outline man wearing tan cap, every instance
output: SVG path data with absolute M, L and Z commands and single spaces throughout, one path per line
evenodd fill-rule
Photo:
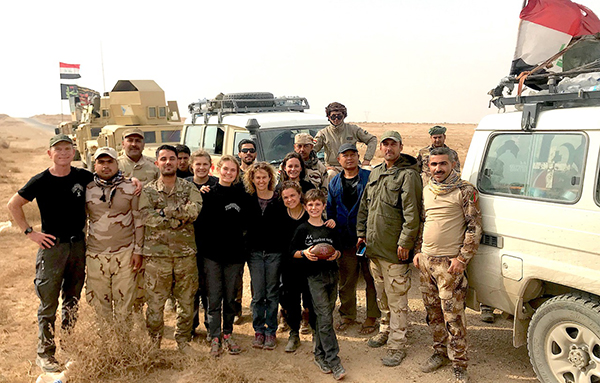
M 294 147 L 294 151 L 302 156 L 305 166 L 306 173 L 305 180 L 310 182 L 318 189 L 325 191 L 327 190 L 327 167 L 318 159 L 316 154 L 313 149 L 314 147 L 314 139 L 310 134 L 304 133 L 300 133 L 295 136 Z
M 445 145 L 446 137 L 446 127 L 436 125 L 430 128 L 428 132 L 430 136 L 431 144 L 419 150 L 417 156 L 418 166 L 420 170 L 423 181 L 423 185 L 426 185 L 431 177 L 431 173 L 428 164 L 429 156 L 431 151 L 436 148 L 449 146 Z M 454 170 L 460 174 L 460 163 L 457 152 L 449 148 L 453 157 L 452 161 L 455 163 Z
M 118 155 L 115 149 L 108 147 L 98 148 L 94 155 L 94 180 L 86 186 L 86 211 L 88 215 L 88 229 L 86 259 L 87 272 L 86 287 L 86 299 L 100 317 L 106 320 L 116 319 L 120 321 L 126 320 L 131 312 L 136 293 L 135 274 L 142 265 L 142 255 L 144 235 L 144 228 L 138 206 L 138 197 L 135 193 L 135 187 L 131 180 L 125 178 L 118 168 L 117 159 Z
M 145 146 L 143 131 L 137 127 L 124 132 L 122 144 L 125 153 L 118 158 L 118 165 L 120 169 L 125 177 L 134 177 L 140 180 L 144 185 L 159 178 L 159 172 L 158 168 L 154 163 L 153 159 L 142 154 Z

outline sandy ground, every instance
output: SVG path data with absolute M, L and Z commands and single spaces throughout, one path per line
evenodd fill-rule
M 0 232 L 0 358 L 0 382 L 34 382 L 40 371 L 35 365 L 37 334 L 36 312 L 38 303 L 33 287 L 36 245 L 26 240 L 20 230 L 13 227 Z M 401 381 L 430 383 L 447 381 L 451 376 L 451 367 L 446 367 L 432 374 L 422 374 L 418 367 L 431 353 L 431 337 L 426 325 L 423 305 L 418 288 L 417 272 L 413 272 L 413 286 L 409 293 L 410 319 L 409 342 L 406 360 L 395 369 L 381 366 L 380 359 L 386 352 L 382 349 L 370 349 L 366 344 L 368 336 L 360 335 L 358 325 L 338 334 L 340 345 L 340 356 L 348 373 L 345 381 L 388 383 Z M 310 337 L 302 336 L 302 346 L 294 355 L 286 354 L 283 350 L 287 334 L 279 334 L 279 347 L 273 351 L 254 350 L 250 346 L 253 332 L 249 317 L 249 274 L 246 269 L 245 279 L 244 312 L 247 318 L 245 323 L 233 330 L 245 351 L 239 356 L 224 355 L 217 363 L 203 356 L 209 352 L 209 346 L 202 341 L 205 331 L 201 324 L 200 335 L 192 346 L 198 353 L 198 368 L 211 368 L 215 371 L 224 366 L 234 369 L 243 377 L 235 380 L 253 382 L 333 382 L 331 375 L 322 375 L 312 363 Z M 499 317 L 495 324 L 489 325 L 479 321 L 478 313 L 467 310 L 469 349 L 471 361 L 469 371 L 474 382 L 536 382 L 525 348 L 513 349 L 512 344 L 512 322 Z M 0 204 L 5 207 L 9 198 L 32 176 L 51 165 L 46 153 L 48 140 L 53 134 L 53 126 L 61 120 L 60 116 L 37 116 L 37 120 L 51 125 L 31 124 L 0 114 Z M 387 129 L 397 129 L 404 138 L 405 152 L 412 154 L 428 143 L 427 130 L 432 124 L 358 123 L 378 136 Z M 457 150 L 463 162 L 472 135 L 473 125 L 448 124 L 448 145 Z M 149 372 L 144 381 L 194 382 L 198 379 L 193 369 L 174 369 L 164 370 L 158 366 Z M 163 346 L 167 351 L 176 349 L 173 339 L 174 314 L 168 312 L 166 336 Z M 26 205 L 26 214 L 30 222 L 39 227 L 36 204 Z M 358 294 L 359 306 L 359 321 L 365 318 L 365 297 L 361 290 Z M 10 219 L 4 207 L 0 212 L 0 225 Z M 209 381 L 234 381 L 215 374 Z M 89 308 L 81 316 L 89 315 Z M 10 145 L 2 145 L 2 139 Z

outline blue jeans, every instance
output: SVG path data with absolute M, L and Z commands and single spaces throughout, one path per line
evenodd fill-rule
M 315 358 L 322 358 L 330 367 L 334 367 L 340 363 L 340 358 L 338 357 L 339 347 L 333 324 L 333 313 L 337 297 L 337 288 L 339 275 L 337 270 L 323 271 L 318 274 L 308 275 L 308 283 L 312 299 L 316 320 L 314 352 Z
M 280 270 L 282 259 L 282 253 L 251 252 L 248 264 L 251 276 L 251 283 L 253 290 L 252 306 L 253 320 L 253 326 L 255 333 L 259 333 L 267 335 L 275 335 L 277 328 L 277 313 L 279 304 Z

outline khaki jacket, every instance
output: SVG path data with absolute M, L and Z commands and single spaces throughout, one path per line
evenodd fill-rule
M 305 180 L 312 183 L 316 188 L 322 190 L 326 192 L 328 188 L 328 180 L 327 169 L 325 165 L 317 158 L 316 153 L 312 150 L 308 161 L 305 161 L 306 173 Z
M 337 126 L 331 124 L 317 133 L 315 137 L 316 142 L 313 151 L 318 152 L 323 148 L 325 149 L 325 164 L 328 166 L 340 166 L 337 157 L 340 146 L 345 143 L 355 144 L 361 142 L 366 144 L 367 148 L 364 159 L 370 161 L 373 157 L 377 148 L 377 137 L 369 133 L 365 130 L 353 124 L 343 123 Z
M 158 167 L 154 164 L 154 160 L 151 157 L 143 156 L 137 163 L 130 159 L 127 155 L 124 154 L 118 157 L 118 165 L 124 176 L 129 178 L 136 177 L 143 185 L 147 185 L 150 182 L 158 179 L 160 175 Z
M 366 238 L 367 245 L 366 254 L 369 257 L 381 258 L 390 263 L 408 263 L 409 261 L 399 261 L 397 253 L 398 246 L 408 249 L 413 249 L 419 234 L 422 204 L 422 185 L 415 158 L 406 154 L 401 154 L 399 158 L 389 170 L 384 163 L 375 167 L 371 173 L 360 203 L 357 222 L 357 236 Z

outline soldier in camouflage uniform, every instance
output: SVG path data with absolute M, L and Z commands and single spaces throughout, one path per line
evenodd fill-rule
M 313 149 L 314 147 L 314 139 L 310 134 L 304 133 L 300 133 L 295 136 L 294 145 L 294 151 L 302 156 L 302 158 L 305 164 L 305 171 L 306 173 L 305 180 L 312 183 L 317 188 L 327 193 L 328 183 L 327 167 L 318 159 L 316 154 Z
M 434 148 L 445 147 L 449 149 L 453 158 L 455 164 L 454 169 L 457 173 L 460 173 L 460 161 L 457 152 L 449 148 L 445 145 L 446 135 L 446 128 L 441 126 L 436 125 L 429 129 L 429 133 L 432 144 L 419 150 L 417 157 L 418 164 L 424 184 L 425 186 L 431 177 L 431 174 L 428 165 L 428 160 L 431 152 Z
M 145 237 L 143 253 L 146 265 L 145 278 L 146 299 L 148 306 L 146 314 L 147 325 L 150 335 L 159 347 L 164 328 L 164 306 L 167 299 L 172 293 L 177 300 L 177 320 L 175 336 L 179 350 L 185 353 L 189 351 L 193 320 L 193 300 L 198 287 L 198 274 L 196 262 L 196 248 L 193 223 L 196 219 L 202 207 L 202 197 L 194 184 L 176 177 L 177 161 L 177 153 L 175 147 L 168 145 L 163 145 L 157 149 L 157 159 L 156 164 L 159 168 L 161 175 L 159 179 L 146 185 L 140 199 L 140 209 L 144 217 L 145 229 Z
M 118 167 L 116 149 L 105 147 L 97 150 L 94 156 L 95 164 L 94 181 L 86 186 L 86 209 L 88 217 L 88 230 L 86 260 L 87 273 L 86 286 L 86 297 L 98 315 L 107 320 L 115 317 L 119 320 L 125 320 L 131 311 L 136 292 L 135 275 L 142 264 L 142 251 L 144 236 L 144 230 L 138 207 L 138 196 L 134 194 L 136 189 L 131 180 L 124 178 Z
M 434 346 L 434 353 L 422 367 L 422 372 L 432 372 L 448 362 L 448 358 L 452 362 L 456 383 L 468 382 L 467 367 L 466 320 L 464 310 L 468 284 L 465 272 L 466 266 L 477 250 L 482 233 L 481 216 L 478 201 L 478 193 L 475 187 L 466 181 L 461 180 L 459 175 L 454 169 L 453 155 L 450 149 L 442 147 L 430 151 L 429 165 L 432 177 L 423 191 L 424 207 L 423 211 L 424 219 L 422 242 L 416 245 L 422 251 L 415 256 L 413 263 L 420 270 L 421 290 L 427 314 L 426 320 L 433 334 Z
M 118 160 L 119 168 L 125 177 L 134 177 L 138 179 L 145 185 L 159 178 L 159 171 L 152 158 L 142 155 L 145 145 L 143 131 L 137 127 L 124 132 L 122 144 L 125 154 L 119 156 Z

